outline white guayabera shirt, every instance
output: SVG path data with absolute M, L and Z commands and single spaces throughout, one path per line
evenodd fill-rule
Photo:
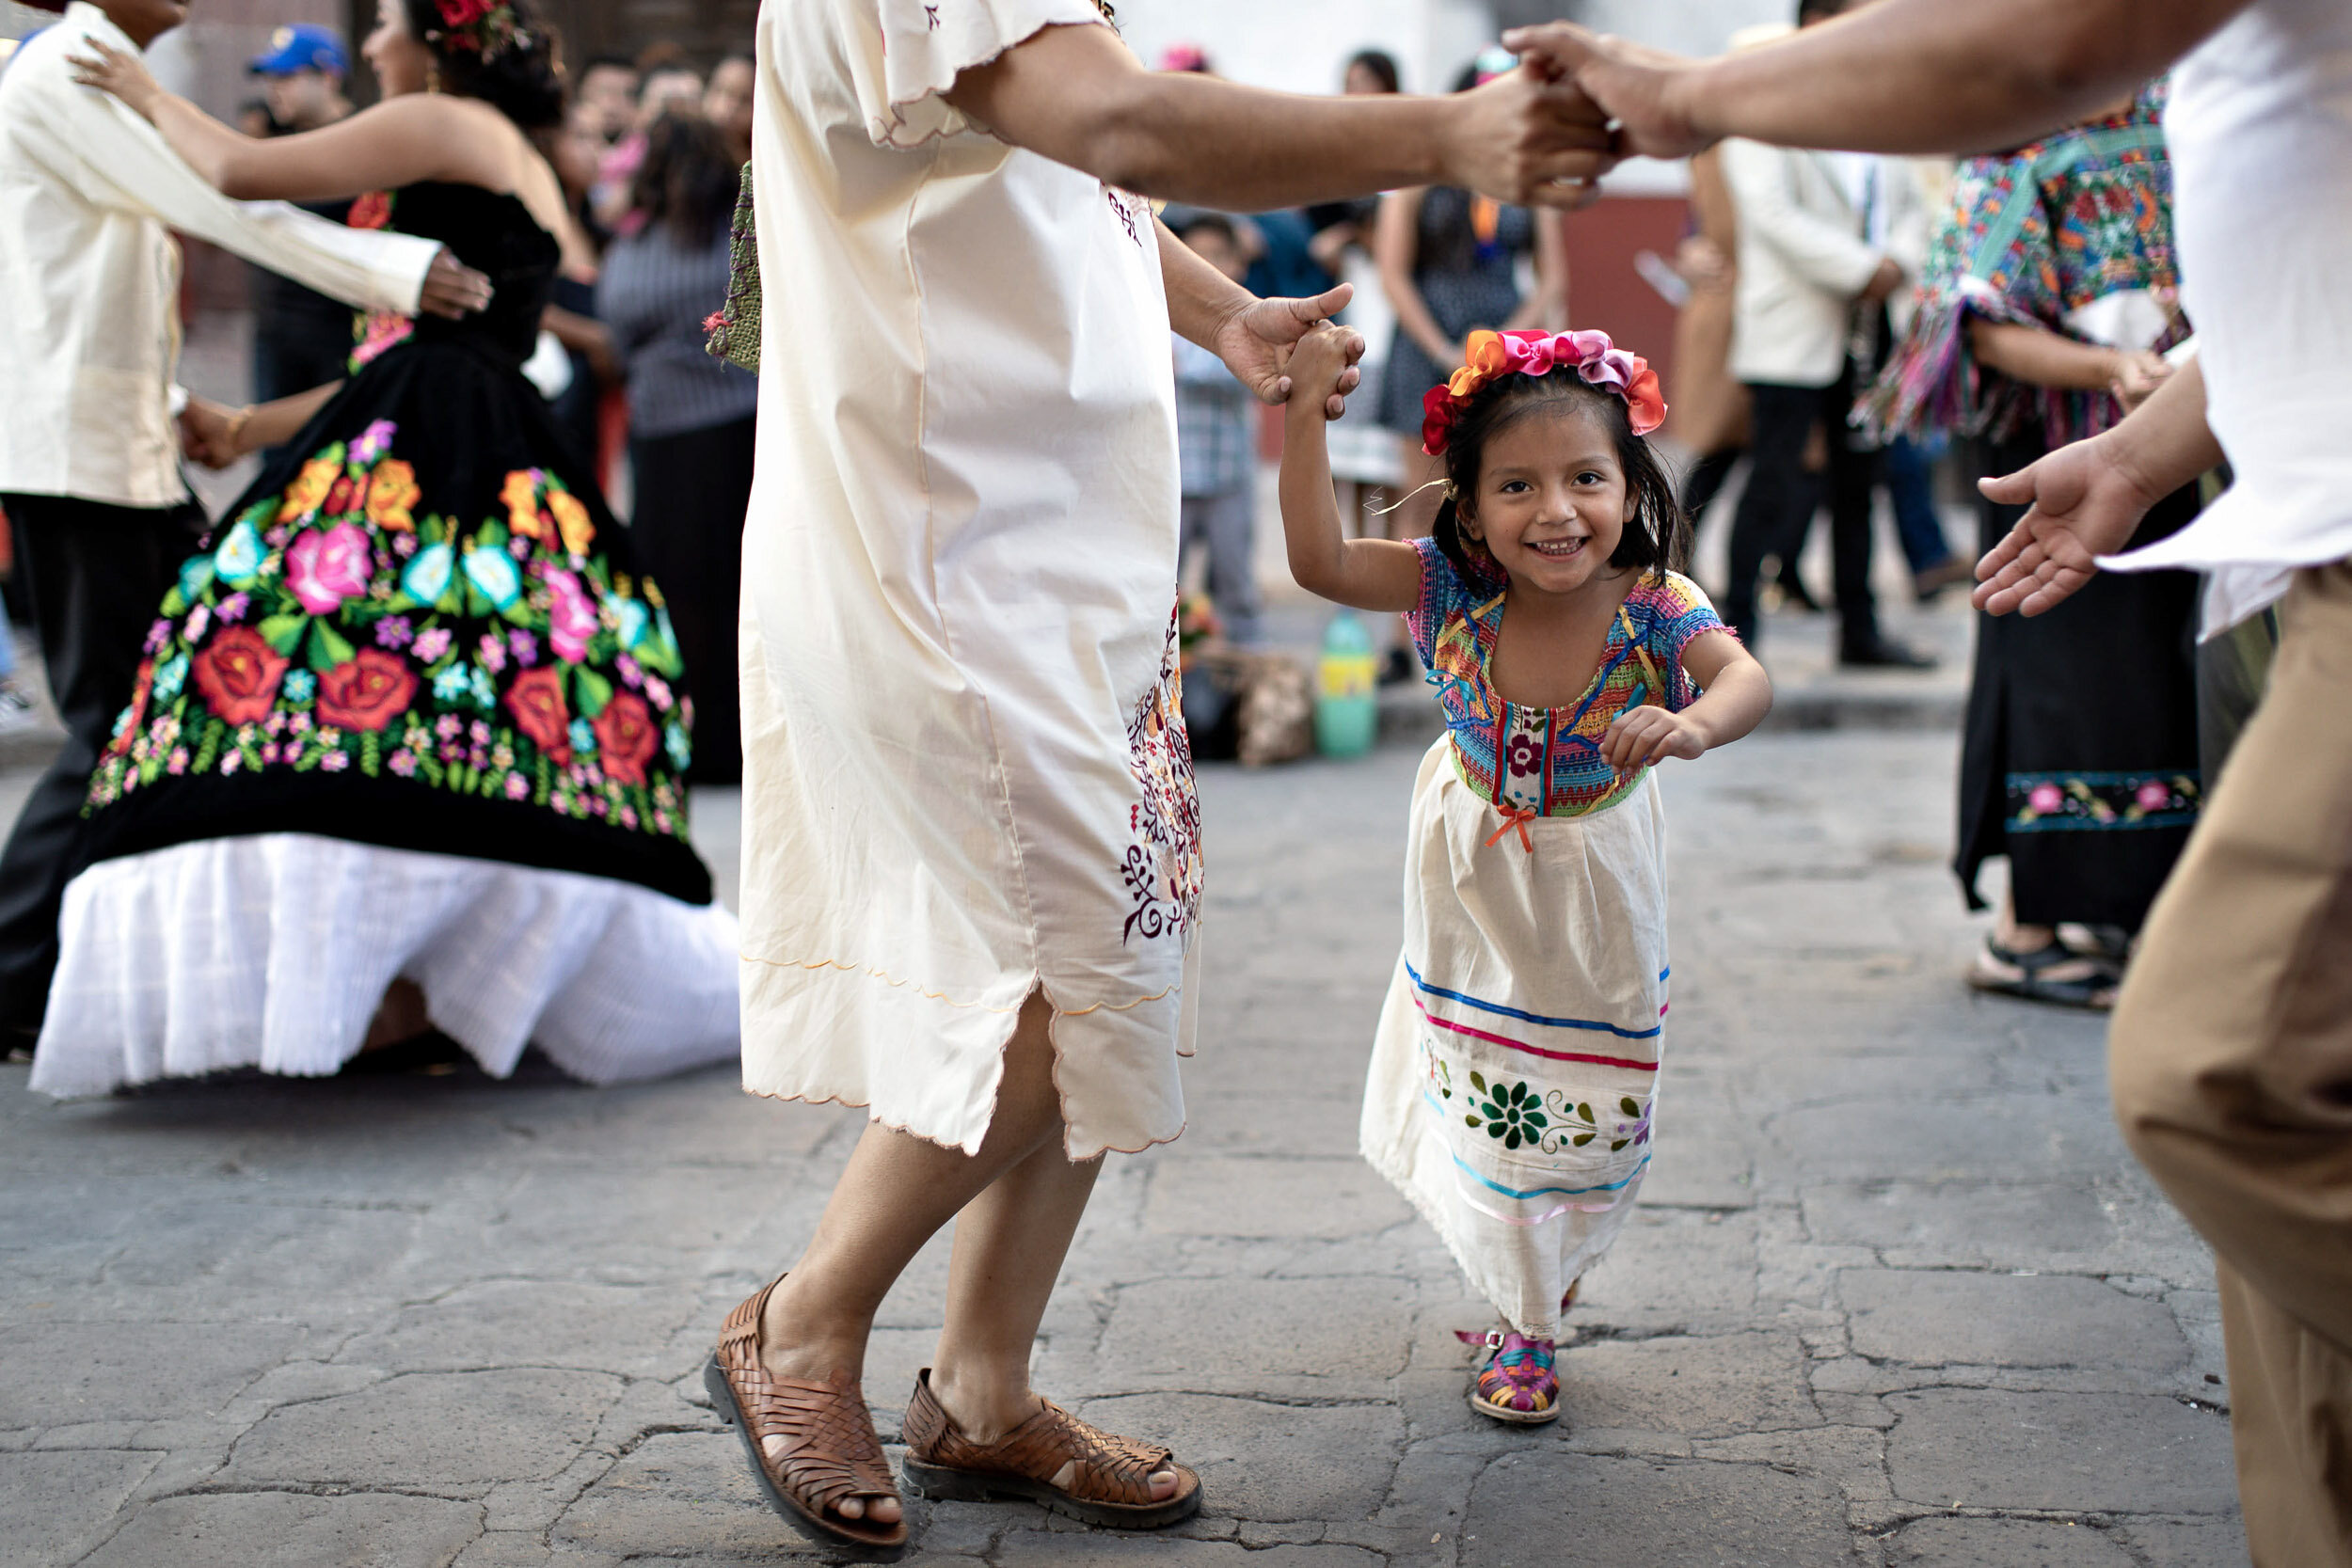
M 180 261 L 169 229 L 197 236 L 358 308 L 413 313 L 438 241 L 349 230 L 279 202 L 231 202 L 199 177 L 149 123 L 110 94 L 75 85 L 67 55 L 83 52 L 86 36 L 135 54 L 133 42 L 95 6 L 75 0 L 58 24 L 26 41 L 0 74 L 0 492 L 56 496 L 150 509 L 185 499 L 172 423 L 170 385 L 182 341 L 176 298 Z
M 991 1120 L 1003 1047 L 1033 990 L 1048 1003 L 1071 1157 L 1173 1138 L 1184 1119 L 1175 1060 L 1189 1040 L 1200 851 L 1172 667 L 1179 501 L 1169 324 L 1150 204 L 987 134 L 943 101 L 958 75 L 1055 24 L 1099 24 L 1090 0 L 798 0 L 762 9 L 753 161 L 763 301 L 756 475 L 744 540 L 744 1082 L 761 1094 L 868 1105 L 874 1118 L 945 1144 L 977 1148 Z
M 2185 312 L 2196 325 L 2210 423 L 2233 468 L 2233 487 L 2186 529 L 2153 546 L 2103 562 L 2117 570 L 2192 567 L 2210 572 L 2202 632 L 2210 637 L 2262 609 L 2283 594 L 2295 569 L 2352 559 L 2352 290 L 2343 261 L 2352 245 L 2352 8 L 2340 0 L 2257 0 L 2176 68 L 2166 128 L 2175 182 L 2175 225 Z

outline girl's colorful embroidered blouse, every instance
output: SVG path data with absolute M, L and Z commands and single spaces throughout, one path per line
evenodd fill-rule
M 1510 816 L 1581 816 L 1613 806 L 1639 784 L 1641 773 L 1619 777 L 1597 749 L 1611 722 L 1624 710 L 1647 703 L 1680 712 L 1701 694 L 1680 663 L 1688 643 L 1704 633 L 1726 629 L 1700 587 L 1677 572 L 1645 577 L 1629 595 L 1608 636 L 1597 673 L 1575 705 L 1550 710 L 1505 703 L 1493 689 L 1488 673 L 1503 614 L 1503 586 L 1500 579 L 1466 579 L 1428 538 L 1414 541 L 1422 558 L 1422 599 L 1406 622 L 1445 712 L 1457 773 L 1475 793 Z
M 1467 362 L 1445 383 L 1424 393 L 1423 451 L 1432 456 L 1444 452 L 1460 409 L 1486 385 L 1507 374 L 1546 375 L 1557 367 L 1571 370 L 1588 384 L 1614 393 L 1627 402 L 1631 434 L 1643 437 L 1661 426 L 1666 411 L 1659 377 L 1643 357 L 1615 348 L 1608 335 L 1597 330 L 1552 333 L 1537 330 L 1472 331 L 1466 343 Z

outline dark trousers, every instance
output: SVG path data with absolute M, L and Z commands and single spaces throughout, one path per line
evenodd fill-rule
M 685 663 L 688 688 L 696 705 L 691 784 L 736 784 L 741 773 L 738 633 L 741 576 L 741 538 L 752 484 L 755 420 L 747 418 L 723 425 L 630 442 L 636 499 L 629 534 L 640 562 L 663 594 Z
M 89 777 L 134 690 L 147 631 L 158 614 L 160 601 L 202 526 L 202 515 L 192 503 L 167 509 L 133 509 L 72 499 L 8 495 L 2 499 L 14 532 L 18 565 L 52 694 L 69 734 L 61 752 L 35 786 L 0 856 L 0 1034 L 38 1029 L 56 959 L 58 911 L 72 865 Z
M 1734 447 L 1708 453 L 1697 460 L 1684 477 L 1680 504 L 1694 531 L 1745 452 L 1744 449 Z
M 1826 483 L 1831 513 L 1835 588 L 1843 650 L 1864 650 L 1878 642 L 1875 607 L 1869 585 L 1872 494 L 1879 478 L 1880 453 L 1861 446 L 1845 420 L 1853 397 L 1850 376 L 1824 389 L 1753 383 L 1753 436 L 1749 451 L 1751 473 L 1733 523 L 1729 543 L 1729 579 L 1722 609 L 1725 619 L 1751 643 L 1758 626 L 1756 593 L 1761 562 L 1775 555 L 1793 578 L 1793 566 Z M 1806 473 L 1804 456 L 1817 424 L 1826 434 L 1827 466 L 1823 475 Z

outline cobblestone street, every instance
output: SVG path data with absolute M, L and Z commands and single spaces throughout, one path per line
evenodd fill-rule
M 1363 1061 L 1396 944 L 1404 819 L 1417 748 L 1392 745 L 1364 763 L 1204 774 L 1211 876 L 1203 1024 L 1183 1140 L 1110 1164 L 1044 1329 L 1039 1386 L 1113 1430 L 1167 1440 L 1205 1476 L 1206 1511 L 1169 1538 L 1113 1539 L 1022 1506 L 916 1505 L 920 1560 L 1343 1568 L 1696 1565 L 2215 1568 L 2241 1562 L 2216 1302 L 2206 1252 L 2130 1161 L 2107 1114 L 2101 1022 L 1970 995 L 1956 979 L 1975 934 L 1946 871 L 1955 742 L 1937 732 L 1843 730 L 1767 735 L 1665 774 L 1674 838 L 1674 996 L 1657 1162 L 1636 1218 L 1586 1286 L 1562 1363 L 1566 1418 L 1552 1429 L 1503 1430 L 1466 1408 L 1464 1330 L 1490 1324 L 1431 1234 L 1354 1154 Z M 743 1098 L 728 1071 L 598 1092 L 533 1069 L 503 1085 L 471 1073 L 205 1083 L 59 1107 L 28 1093 L 21 1064 L 0 1069 L 0 1164 L 16 1196 L 0 1217 L 0 1562 L 266 1568 L 775 1563 L 804 1550 L 762 1504 L 697 1375 L 724 1311 L 798 1249 L 862 1118 Z M 886 1307 L 866 1381 L 887 1440 L 938 1326 L 946 1239 L 923 1256 Z M 730 874 L 735 823 L 725 796 L 704 804 L 706 847 Z

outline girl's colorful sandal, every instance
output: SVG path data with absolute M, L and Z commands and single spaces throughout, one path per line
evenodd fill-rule
M 1479 1413 L 1510 1424 L 1542 1425 L 1558 1419 L 1560 1412 L 1554 1340 L 1527 1338 L 1511 1329 L 1480 1335 L 1455 1331 L 1463 1342 L 1486 1346 L 1491 1354 L 1476 1372 L 1469 1397 L 1470 1405 Z

